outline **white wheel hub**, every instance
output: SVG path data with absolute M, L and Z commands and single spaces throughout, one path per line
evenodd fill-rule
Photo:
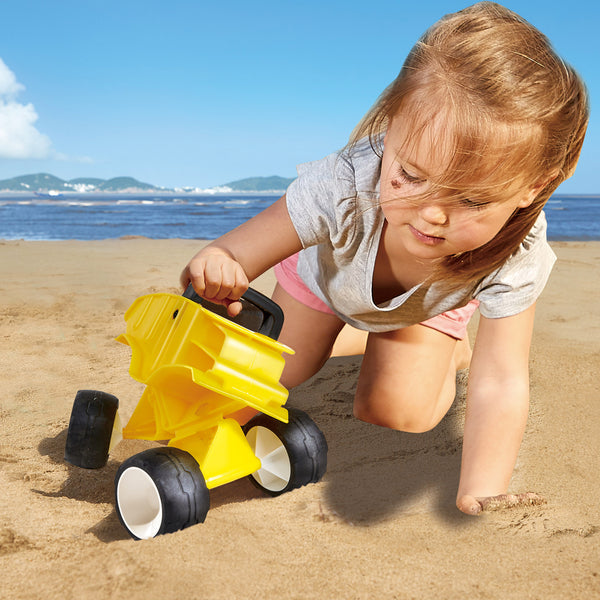
M 262 426 L 255 426 L 250 429 L 246 436 L 249 443 L 255 455 L 261 462 L 261 468 L 252 475 L 262 487 L 273 492 L 278 492 L 283 490 L 289 483 L 291 476 L 291 465 L 288 453 L 282 442 L 277 435 L 267 428 Z
M 150 476 L 143 470 L 137 467 L 129 467 L 122 473 L 117 484 L 116 497 L 120 514 L 128 530 L 139 539 L 148 539 L 156 536 L 161 526 L 163 515 L 162 505 L 158 489 Z

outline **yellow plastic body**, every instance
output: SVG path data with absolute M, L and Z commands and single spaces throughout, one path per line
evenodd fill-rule
M 168 294 L 153 294 L 139 297 L 125 313 L 126 332 L 116 339 L 132 348 L 130 376 L 145 384 L 146 388 L 123 432 L 124 439 L 169 440 L 169 445 L 189 452 L 197 461 L 209 489 L 253 473 L 260 468 L 260 461 L 254 455 L 236 418 L 237 413 L 249 407 L 285 422 L 289 419 L 284 406 L 289 393 L 279 382 L 285 362 L 283 354 L 294 351 L 268 337 L 249 330 L 215 314 L 183 296 Z

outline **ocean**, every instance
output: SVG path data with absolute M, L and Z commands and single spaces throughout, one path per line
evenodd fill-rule
M 137 194 L 70 194 L 63 197 L 0 194 L 0 240 L 94 240 L 132 236 L 143 236 L 153 239 L 177 238 L 190 239 L 213 239 L 252 217 L 275 201 L 279 195 L 269 194 Z M 600 195 L 571 196 L 567 195 L 555 195 L 549 201 L 545 210 L 548 222 L 548 236 L 550 240 L 600 240 Z

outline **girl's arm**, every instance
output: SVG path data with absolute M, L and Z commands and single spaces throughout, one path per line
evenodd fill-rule
M 241 303 L 237 301 L 248 287 L 249 282 L 285 258 L 301 249 L 302 245 L 288 213 L 285 195 L 272 205 L 253 218 L 212 242 L 196 254 L 190 261 L 181 274 L 181 283 L 184 288 L 191 282 L 198 295 L 214 302 L 227 305 L 230 315 L 235 316 L 241 309 Z
M 471 514 L 477 514 L 487 505 L 494 502 L 536 502 L 536 495 L 505 496 L 516 461 L 527 419 L 529 404 L 529 353 L 533 327 L 535 309 L 534 305 L 521 313 L 511 317 L 496 319 L 481 317 L 470 369 L 468 389 L 460 483 L 457 497 L 457 506 L 462 511 Z

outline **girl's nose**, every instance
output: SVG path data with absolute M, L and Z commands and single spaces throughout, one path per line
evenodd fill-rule
M 446 210 L 442 205 L 434 203 L 426 203 L 419 209 L 420 216 L 428 223 L 436 225 L 443 225 L 447 223 L 448 217 Z

